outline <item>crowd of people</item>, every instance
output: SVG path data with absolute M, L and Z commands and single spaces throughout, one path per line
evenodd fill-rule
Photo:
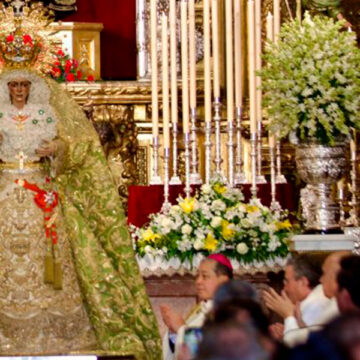
M 224 255 L 216 254 L 204 259 L 200 265 L 196 281 L 196 287 L 199 303 L 185 319 L 168 305 L 163 305 L 161 309 L 163 319 L 168 329 L 163 339 L 164 360 L 232 360 L 299 359 L 356 360 L 360 359 L 360 257 L 344 251 L 332 253 L 323 261 L 313 255 L 301 254 L 289 259 L 285 268 L 283 290 L 279 293 L 271 288 L 260 292 L 254 285 L 242 280 L 234 280 L 231 263 Z M 273 322 L 274 315 L 279 321 Z

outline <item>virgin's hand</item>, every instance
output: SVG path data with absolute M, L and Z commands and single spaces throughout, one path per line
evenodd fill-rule
M 41 157 L 51 156 L 55 155 L 57 149 L 57 145 L 56 141 L 49 141 L 43 140 L 42 145 L 35 151 L 37 155 L 38 155 Z

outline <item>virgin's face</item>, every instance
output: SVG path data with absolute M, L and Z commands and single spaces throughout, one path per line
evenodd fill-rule
M 30 81 L 24 78 L 18 78 L 20 79 L 15 79 L 10 81 L 8 84 L 9 92 L 12 104 L 18 108 L 23 108 L 26 103 L 30 91 L 31 83 Z

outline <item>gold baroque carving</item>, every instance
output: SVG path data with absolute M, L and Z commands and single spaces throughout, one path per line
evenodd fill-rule
M 137 130 L 133 115 L 133 105 L 114 105 L 110 104 L 102 105 L 93 105 L 91 102 L 84 105 L 84 110 L 97 131 L 116 184 L 125 209 L 127 208 L 128 192 L 128 186 L 134 184 L 138 183 L 139 177 L 136 160 L 138 144 L 137 137 Z

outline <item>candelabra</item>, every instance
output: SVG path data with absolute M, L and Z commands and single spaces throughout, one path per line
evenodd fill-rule
M 234 178 L 234 184 L 237 185 L 247 183 L 246 175 L 243 171 L 242 150 L 242 109 L 239 105 L 236 109 L 236 170 Z
M 185 133 L 184 136 L 185 156 L 185 189 L 186 197 L 189 198 L 190 196 L 191 191 L 190 182 L 190 137 L 189 133 Z
M 178 129 L 177 122 L 173 122 L 172 124 L 173 142 L 173 157 L 172 161 L 173 165 L 173 174 L 169 183 L 171 185 L 180 185 L 181 183 L 180 177 L 178 176 L 177 171 L 177 164 L 178 150 L 177 141 Z
M 257 197 L 257 193 L 256 176 L 256 160 L 257 162 L 256 153 L 256 143 L 257 137 L 256 132 L 252 132 L 250 136 L 251 148 L 251 176 L 252 180 L 251 182 L 252 184 L 251 189 L 252 197 L 255 198 Z
M 190 184 L 202 184 L 202 181 L 199 173 L 198 172 L 198 165 L 197 144 L 197 137 L 196 130 L 197 132 L 196 123 L 196 108 L 191 108 L 191 167 L 190 180 Z
M 344 200 L 344 190 L 342 180 L 338 184 L 338 197 L 340 212 L 340 225 L 341 227 L 345 225 L 345 219 Z
M 169 201 L 169 160 L 170 150 L 167 146 L 165 149 L 164 147 L 164 202 L 162 206 L 162 210 L 163 212 L 167 212 L 171 209 L 171 205 Z
M 271 181 L 271 204 L 270 206 L 271 210 L 275 211 L 279 211 L 281 210 L 281 206 L 277 200 L 276 199 L 276 177 L 275 158 L 275 150 L 273 146 L 269 147 L 270 155 L 270 161 Z
M 205 125 L 205 144 L 204 142 L 205 148 L 205 182 L 207 185 L 210 181 L 211 173 L 211 145 L 212 147 L 211 140 L 211 130 L 212 132 L 211 126 L 211 122 L 206 120 Z
M 232 122 L 228 122 L 228 140 L 227 144 L 228 148 L 228 183 L 230 187 L 234 187 L 234 149 L 233 134 L 234 136 L 233 122 L 231 121 Z
M 349 219 L 349 223 L 353 226 L 359 226 L 359 223 L 357 215 L 357 210 L 358 206 L 356 197 L 357 187 L 357 175 L 356 171 L 357 171 L 356 167 L 357 167 L 356 141 L 356 134 L 354 131 L 354 140 L 352 140 L 350 155 L 351 163 L 351 175 L 350 173 L 351 181 L 351 209 L 349 213 L 350 217 Z
M 267 183 L 265 178 L 262 174 L 262 126 L 262 124 L 260 118 L 257 122 L 258 129 L 257 130 L 257 173 L 256 180 L 257 184 L 263 184 Z
M 277 140 L 276 143 L 276 168 L 277 166 L 276 183 L 279 184 L 283 184 L 287 183 L 287 181 L 285 177 L 281 172 L 281 145 L 280 140 Z
M 153 152 L 153 172 L 152 177 L 150 181 L 150 185 L 161 185 L 162 183 L 161 177 L 159 176 L 158 171 L 159 151 L 159 141 L 158 136 L 154 136 L 153 139 L 153 146 L 152 144 Z
M 221 169 L 222 160 L 221 155 L 221 103 L 220 98 L 216 97 L 214 103 L 214 111 L 215 133 L 215 161 L 214 159 L 215 166 L 215 170 L 214 177 L 221 180 L 221 181 L 226 182 L 226 179 Z

